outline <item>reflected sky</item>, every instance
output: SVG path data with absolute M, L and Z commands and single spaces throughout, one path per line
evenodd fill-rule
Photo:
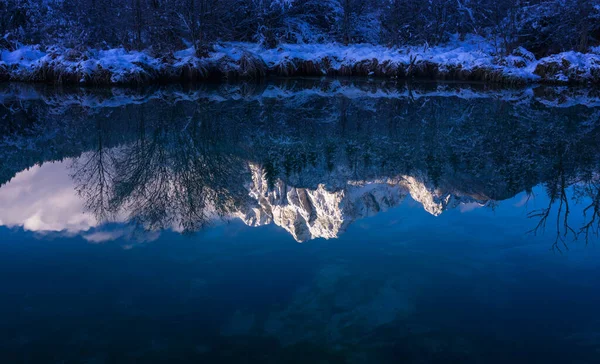
M 343 190 L 328 190 L 323 185 L 315 189 L 305 188 L 297 189 L 280 181 L 272 188 L 268 187 L 262 171 L 250 164 L 255 184 L 248 187 L 248 194 L 258 200 L 258 206 L 249 208 L 237 207 L 225 216 L 220 216 L 222 220 L 240 219 L 250 226 L 257 226 L 273 223 L 284 228 L 299 242 L 317 238 L 337 238 L 339 233 L 356 220 L 367 217 L 400 205 L 407 196 L 429 213 L 435 216 L 439 215 L 449 206 L 448 201 L 456 196 L 438 196 L 439 191 L 432 187 L 429 191 L 422 181 L 411 176 L 402 176 L 372 181 L 349 181 Z M 124 231 L 95 231 L 106 222 L 128 223 L 127 216 L 134 216 L 131 211 L 120 211 L 108 221 L 101 219 L 86 206 L 86 200 L 78 191 L 71 166 L 87 162 L 87 155 L 76 159 L 69 158 L 59 162 L 48 162 L 18 173 L 0 189 L 0 225 L 8 227 L 18 227 L 41 234 L 51 232 L 62 232 L 69 236 L 79 234 L 91 242 L 109 241 L 124 235 Z M 298 213 L 294 210 L 311 207 L 285 202 L 269 207 L 269 212 L 261 205 L 273 203 L 268 200 L 283 194 L 289 199 L 305 197 L 309 204 L 323 203 L 322 210 L 315 213 L 325 221 L 318 226 L 312 225 L 313 230 L 302 236 L 297 234 L 296 228 L 286 221 L 286 215 Z M 486 207 L 489 201 L 467 198 L 454 201 L 450 206 L 464 212 Z M 211 216 L 212 224 L 220 223 L 218 216 Z M 168 229 L 181 232 L 178 226 L 172 226 Z M 310 214 L 310 210 L 299 213 Z M 268 213 L 268 218 L 261 217 Z
M 0 151 L 0 356 L 8 362 L 69 362 L 80 363 L 176 362 L 481 363 L 595 363 L 600 354 L 600 314 L 598 228 L 600 205 L 598 113 L 593 102 L 583 106 L 581 93 L 559 105 L 551 101 L 560 90 L 546 93 L 512 90 L 453 89 L 446 85 L 428 85 L 415 90 L 365 84 L 313 84 L 230 85 L 198 90 L 167 89 L 138 94 L 119 91 L 16 89 L 3 95 Z
M 64 231 L 68 233 L 78 233 L 86 231 L 98 224 L 94 216 L 84 210 L 84 204 L 75 191 L 72 179 L 69 174 L 67 166 L 69 162 L 52 162 L 46 163 L 41 166 L 34 166 L 27 170 L 19 173 L 8 183 L 0 189 L 0 224 L 9 227 L 22 227 L 26 230 L 39 232 L 50 231 Z

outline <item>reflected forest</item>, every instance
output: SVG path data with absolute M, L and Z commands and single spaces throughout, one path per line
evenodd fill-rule
M 46 162 L 66 162 L 75 190 L 85 207 L 100 222 L 127 221 L 144 231 L 174 230 L 188 235 L 236 217 L 252 227 L 274 223 L 289 232 L 298 241 L 338 237 L 353 221 L 388 210 L 410 197 L 433 216 L 466 203 L 492 209 L 523 191 L 529 198 L 543 192 L 548 205 L 524 208 L 531 221 L 530 235 L 546 234 L 550 249 L 563 252 L 574 242 L 585 244 L 598 237 L 600 222 L 600 109 L 589 105 L 595 96 L 585 89 L 564 89 L 545 86 L 521 89 L 494 89 L 478 85 L 382 84 L 367 82 L 296 80 L 263 84 L 205 85 L 194 88 L 166 87 L 143 90 L 60 88 L 12 84 L 0 85 L 0 186 L 7 183 L 21 171 Z

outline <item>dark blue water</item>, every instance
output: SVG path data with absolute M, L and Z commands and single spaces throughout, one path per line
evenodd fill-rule
M 396 95 L 396 101 L 321 95 L 308 97 L 303 87 L 298 95 L 277 103 L 263 94 L 258 101 L 245 98 L 214 102 L 215 97 L 192 102 L 146 102 L 86 109 L 79 103 L 64 110 L 43 95 L 28 99 L 22 111 L 4 114 L 2 176 L 8 176 L 0 187 L 0 352 L 3 363 L 229 362 L 236 363 L 597 363 L 600 359 L 600 251 L 598 247 L 599 155 L 596 109 L 585 106 L 563 108 L 485 98 L 478 101 L 445 96 L 428 96 L 415 103 Z M 391 122 L 390 106 L 407 120 Z

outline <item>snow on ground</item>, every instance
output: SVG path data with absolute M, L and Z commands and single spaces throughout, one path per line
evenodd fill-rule
M 24 46 L 12 52 L 6 51 L 0 52 L 0 60 L 6 64 L 11 65 L 28 66 L 37 61 L 46 55 L 45 53 L 39 50 L 39 47 L 33 46 Z
M 543 71 L 550 71 L 550 75 L 551 79 L 560 82 L 594 80 L 600 80 L 600 55 L 589 53 L 586 54 L 572 51 L 568 51 L 541 59 L 536 65 L 538 67 L 545 66 L 545 70 L 540 70 L 538 73 L 542 74 Z
M 565 52 L 537 60 L 530 52 L 520 47 L 507 57 L 498 57 L 492 43 L 478 36 L 469 36 L 464 39 L 455 36 L 446 44 L 434 47 L 397 47 L 391 48 L 378 45 L 356 44 L 346 46 L 339 44 L 283 44 L 273 49 L 266 49 L 258 44 L 235 42 L 217 44 L 208 58 L 198 58 L 192 48 L 178 51 L 171 56 L 158 58 L 142 51 L 128 51 L 122 48 L 106 50 L 91 49 L 85 52 L 53 48 L 45 52 L 34 46 L 24 46 L 12 52 L 2 51 L 0 59 L 0 71 L 3 66 L 13 81 L 54 81 L 74 83 L 106 83 L 111 84 L 142 83 L 160 79 L 181 79 L 185 69 L 193 69 L 204 75 L 214 71 L 224 74 L 233 71 L 243 75 L 248 71 L 248 58 L 267 67 L 267 71 L 275 73 L 279 70 L 297 70 L 307 63 L 315 74 L 346 75 L 363 74 L 355 70 L 357 65 L 366 64 L 361 70 L 364 74 L 390 77 L 423 76 L 427 74 L 411 74 L 412 68 L 433 65 L 435 72 L 431 75 L 443 78 L 455 78 L 451 72 L 463 72 L 464 78 L 488 80 L 483 76 L 468 77 L 478 71 L 493 72 L 507 79 L 529 82 L 542 81 L 559 83 L 574 82 L 600 82 L 600 55 L 592 53 Z M 290 73 L 302 76 L 302 71 Z M 430 68 L 422 72 L 432 72 Z

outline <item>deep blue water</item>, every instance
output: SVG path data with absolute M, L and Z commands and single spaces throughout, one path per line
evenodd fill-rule
M 365 105 L 364 99 L 323 101 L 321 96 L 305 101 L 315 108 L 302 124 L 267 126 L 253 114 L 237 121 L 241 100 L 225 108 L 237 110 L 206 132 L 206 120 L 217 115 L 178 114 L 183 106 L 145 104 L 87 111 L 61 112 L 31 106 L 24 115 L 42 115 L 35 125 L 4 130 L 2 175 L 9 175 L 0 187 L 0 356 L 5 363 L 128 363 L 132 362 L 339 363 L 600 363 L 600 261 L 594 203 L 599 197 L 597 137 L 600 133 L 591 108 L 557 109 L 491 100 L 482 101 L 430 98 L 416 104 L 396 105 L 398 114 L 415 107 L 420 118 L 408 117 L 419 129 L 415 131 L 405 126 L 379 133 L 369 125 L 388 122 L 381 105 Z M 140 121 L 132 116 L 147 112 L 144 126 L 153 122 L 150 115 L 168 113 L 166 124 L 145 126 L 143 136 L 135 132 L 131 138 L 121 129 Z M 350 112 L 340 133 L 332 131 L 330 102 L 347 102 Z M 256 204 L 251 179 L 264 175 L 263 204 Z M 241 105 L 272 116 L 268 105 Z M 270 217 L 261 224 L 247 205 Z M 99 173 L 101 151 L 107 154 L 105 175 Z M 451 122 L 466 109 L 471 121 Z M 231 131 L 253 122 L 257 131 Z M 331 137 L 337 149 L 319 139 L 321 133 Z M 190 130 L 199 117 L 200 139 Z M 545 207 L 550 207 L 545 225 L 539 225 Z M 251 174 L 255 164 L 261 165 L 265 173 Z M 26 123 L 12 114 L 7 117 L 15 124 Z M 335 217 L 341 211 L 344 221 L 340 228 Z M 435 119 L 435 126 L 420 124 Z M 98 123 L 98 115 L 110 121 Z
M 336 240 L 318 239 L 298 245 L 283 229 L 272 226 L 253 228 L 236 221 L 210 228 L 191 237 L 164 231 L 156 240 L 127 247 L 132 242 L 122 238 L 102 244 L 92 244 L 77 236 L 47 235 L 2 228 L 0 252 L 1 316 L 2 353 L 11 361 L 70 362 L 84 361 L 101 362 L 202 360 L 239 362 L 296 360 L 304 362 L 323 357 L 332 362 L 394 362 L 401 359 L 411 362 L 595 362 L 600 348 L 599 313 L 600 252 L 595 244 L 574 243 L 563 255 L 551 251 L 548 236 L 523 234 L 533 223 L 517 205 L 522 195 L 504 202 L 493 211 L 485 208 L 466 212 L 455 210 L 434 218 L 410 201 L 385 213 L 359 221 Z

